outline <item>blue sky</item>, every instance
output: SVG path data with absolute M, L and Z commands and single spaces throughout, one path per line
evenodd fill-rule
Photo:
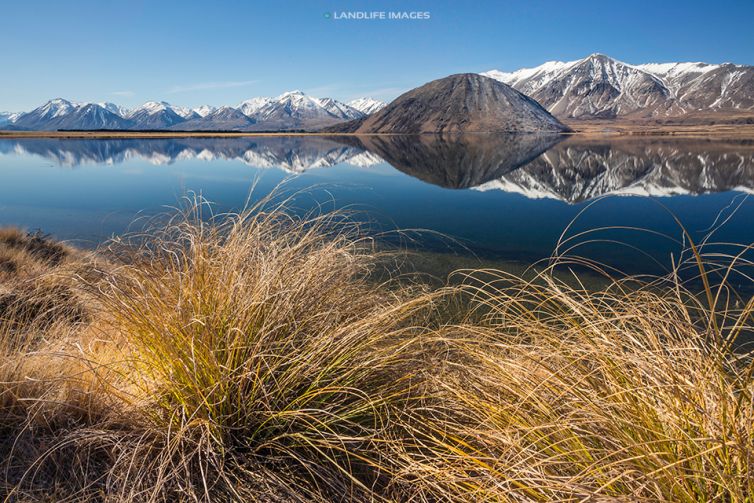
M 597 51 L 630 63 L 681 61 L 731 62 L 754 65 L 754 3 L 750 0 L 681 1 L 659 0 L 605 1 L 507 0 L 466 2 L 462 1 L 252 0 L 215 1 L 45 1 L 5 1 L 0 9 L 4 51 L 0 83 L 0 110 L 28 110 L 55 96 L 80 101 L 113 101 L 130 107 L 151 99 L 187 106 L 233 104 L 254 96 L 276 95 L 296 88 L 316 96 L 330 96 L 344 101 L 366 95 L 388 100 L 417 85 L 452 73 L 515 69 L 552 60 L 573 60 Z M 337 20 L 324 14 L 348 11 L 429 11 L 430 20 Z

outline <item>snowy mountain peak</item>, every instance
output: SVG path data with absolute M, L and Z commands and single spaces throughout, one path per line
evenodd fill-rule
M 323 98 L 316 101 L 329 113 L 339 118 L 348 119 L 355 119 L 363 117 L 365 114 L 349 105 L 345 104 L 331 98 Z
M 185 117 L 179 114 L 169 103 L 162 101 L 160 102 L 150 101 L 131 111 L 126 118 L 134 122 L 136 128 L 141 129 L 161 129 L 170 127 L 186 120 L 186 117 L 190 116 L 192 112 L 182 109 L 179 111 L 189 114 Z
M 327 111 L 321 106 L 320 101 L 303 93 L 303 92 L 297 90 L 284 93 L 267 104 L 259 111 L 263 117 L 269 117 L 281 113 L 295 117 L 314 115 L 328 115 Z
M 497 70 L 492 70 L 487 72 L 483 72 L 482 75 L 498 80 L 511 86 L 518 89 L 516 84 L 532 80 L 544 83 L 553 78 L 557 74 L 566 70 L 584 60 L 577 60 L 568 62 L 558 61 L 549 61 L 539 66 L 531 68 L 524 68 L 511 72 L 504 72 Z
M 250 117 L 255 114 L 265 106 L 272 102 L 272 99 L 267 97 L 257 97 L 246 100 L 239 105 L 238 108 L 242 113 Z
M 187 107 L 183 107 L 168 105 L 173 111 L 181 117 L 185 119 L 192 117 L 195 113 L 191 108 Z
M 123 107 L 111 102 L 98 102 L 97 105 L 112 113 L 113 113 L 122 117 L 126 117 L 130 112 L 127 108 Z
M 71 112 L 76 108 L 76 105 L 65 99 L 57 98 L 49 101 L 34 111 L 47 118 L 52 118 L 61 116 Z
M 17 118 L 20 114 L 16 113 L 8 112 L 0 112 L 0 126 L 10 123 L 13 123 Z
M 210 114 L 216 110 L 216 107 L 213 107 L 208 105 L 204 105 L 193 109 L 193 111 L 199 115 L 200 117 L 204 117 Z
M 315 102 L 315 99 L 307 95 L 302 91 L 298 90 L 294 90 L 285 92 L 273 99 L 273 101 L 278 102 L 294 102 L 298 103 L 307 102 Z
M 372 98 L 366 97 L 362 97 L 348 102 L 349 106 L 367 115 L 369 115 L 380 110 L 386 106 L 386 103 Z
M 709 64 L 701 62 L 687 62 L 683 63 L 650 63 L 635 66 L 638 68 L 653 74 L 664 78 L 677 76 L 681 74 L 687 73 L 702 74 L 717 69 L 722 65 Z
M 286 92 L 275 98 L 275 101 L 282 102 L 286 101 L 303 102 L 307 101 L 309 102 L 316 103 L 316 100 L 299 90 L 295 90 Z
M 146 111 L 151 114 L 157 113 L 169 109 L 171 109 L 171 105 L 168 103 L 163 101 L 159 102 L 153 101 L 148 101 L 133 111 Z

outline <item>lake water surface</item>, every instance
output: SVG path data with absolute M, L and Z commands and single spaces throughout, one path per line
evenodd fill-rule
M 411 246 L 432 251 L 471 253 L 481 257 L 532 263 L 551 255 L 564 229 L 578 216 L 567 235 L 609 227 L 574 239 L 583 245 L 572 251 L 629 272 L 659 272 L 683 246 L 680 222 L 697 241 L 716 229 L 709 241 L 721 242 L 720 252 L 754 242 L 754 202 L 748 194 L 754 191 L 754 144 L 743 142 L 641 139 L 591 139 L 527 136 L 513 137 L 480 135 L 451 138 L 392 136 L 362 138 L 286 137 L 142 139 L 0 139 L 0 225 L 22 226 L 90 247 L 127 229 L 137 216 L 160 213 L 191 191 L 215 203 L 218 211 L 237 210 L 244 205 L 254 184 L 252 199 L 258 199 L 286 180 L 283 192 L 304 191 L 295 198 L 294 209 L 303 213 L 321 205 L 321 211 L 345 208 L 356 211 L 356 218 L 371 222 L 367 232 L 380 233 L 394 229 L 423 230 L 409 233 Z M 399 239 L 388 231 L 385 239 Z

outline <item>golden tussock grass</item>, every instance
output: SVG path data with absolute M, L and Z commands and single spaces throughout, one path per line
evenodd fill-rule
M 353 226 L 336 215 L 297 219 L 276 208 L 208 218 L 199 204 L 146 233 L 116 240 L 92 255 L 12 230 L 0 232 L 0 323 L 0 492 L 6 500 L 132 501 L 750 501 L 754 490 L 754 405 L 751 354 L 732 349 L 734 340 L 751 333 L 751 303 L 718 309 L 713 285 L 697 297 L 676 281 L 641 285 L 616 282 L 595 292 L 559 280 L 548 270 L 527 280 L 498 271 L 468 271 L 450 287 L 435 289 L 394 279 L 378 282 L 381 257 Z

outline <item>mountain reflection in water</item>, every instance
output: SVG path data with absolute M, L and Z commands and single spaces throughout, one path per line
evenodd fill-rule
M 293 197 L 289 209 L 300 214 L 348 208 L 355 219 L 366 222 L 365 232 L 384 239 L 402 240 L 406 233 L 391 233 L 396 229 L 421 229 L 411 235 L 411 247 L 430 252 L 474 253 L 485 258 L 530 264 L 550 256 L 565 228 L 585 242 L 574 251 L 627 272 L 663 272 L 654 265 L 677 258 L 684 240 L 679 221 L 697 243 L 715 227 L 714 242 L 747 245 L 754 242 L 754 203 L 745 196 L 754 189 L 754 143 L 637 138 L 595 138 L 526 135 L 514 136 L 478 134 L 448 137 L 422 136 L 258 136 L 226 138 L 116 139 L 0 139 L 0 226 L 16 225 L 93 246 L 113 235 L 138 228 L 140 215 L 147 218 L 174 207 L 183 194 L 197 193 L 214 203 L 214 211 L 236 211 L 248 202 L 250 189 L 255 200 L 274 191 L 285 181 L 282 197 Z M 731 247 L 717 249 L 721 253 L 736 253 Z M 631 231 L 646 228 L 652 233 Z
M 134 159 L 142 159 L 157 165 L 170 164 L 183 160 L 238 160 L 256 168 L 277 168 L 294 173 L 341 164 L 366 167 L 385 162 L 405 174 L 431 184 L 454 189 L 498 190 L 519 193 L 530 198 L 550 198 L 575 203 L 610 194 L 661 196 L 731 191 L 752 191 L 754 187 L 754 143 L 744 142 L 656 139 L 582 139 L 575 137 L 524 135 L 480 135 L 450 137 L 389 135 L 328 137 L 308 136 L 228 138 L 115 139 L 40 139 L 0 140 L 0 153 L 30 154 L 40 156 L 61 166 L 76 167 L 87 164 L 118 164 Z
M 170 164 L 183 160 L 197 159 L 206 161 L 219 160 L 238 160 L 255 167 L 278 168 L 297 174 L 312 168 L 330 166 L 348 162 L 355 165 L 370 165 L 382 162 L 380 158 L 374 158 L 362 149 L 350 146 L 322 137 L 287 136 L 280 137 L 206 138 L 199 137 L 140 139 L 55 139 L 41 138 L 17 140 L 0 140 L 0 153 L 12 153 L 38 155 L 64 167 L 76 167 L 87 164 L 117 164 L 136 159 L 142 159 L 156 165 Z

